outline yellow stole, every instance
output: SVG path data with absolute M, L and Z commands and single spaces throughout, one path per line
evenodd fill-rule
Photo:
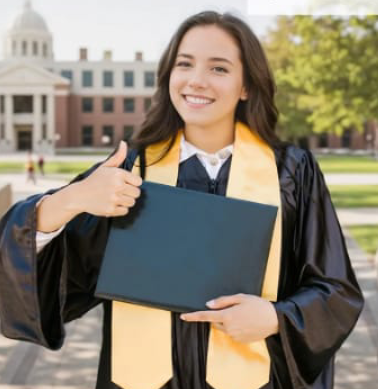
M 171 342 L 171 312 L 125 303 L 113 302 L 112 311 L 112 381 L 125 389 L 159 389 L 172 377 Z M 275 158 L 273 151 L 255 132 L 238 121 L 235 127 L 235 140 L 226 196 L 246 200 L 275 205 L 279 206 L 263 285 L 262 298 L 276 302 L 279 276 L 281 241 L 281 207 L 279 183 Z M 269 381 L 270 359 L 265 340 L 246 344 L 235 341 L 223 332 L 211 326 L 207 362 L 207 372 L 206 381 L 216 389 L 258 389 Z M 146 180 L 176 187 L 179 165 L 181 132 L 180 130 L 172 149 L 161 161 L 146 168 Z M 147 166 L 157 160 L 167 145 L 167 141 L 149 146 L 146 150 L 146 160 Z M 139 174 L 139 157 L 134 165 L 133 173 Z

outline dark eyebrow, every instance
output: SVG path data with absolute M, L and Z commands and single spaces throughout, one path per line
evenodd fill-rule
M 229 60 L 225 58 L 219 57 L 212 57 L 208 59 L 210 60 L 208 61 L 213 62 L 225 62 L 233 66 L 233 63 Z M 195 59 L 194 58 L 192 55 L 183 53 L 180 53 L 176 56 L 179 57 L 183 57 L 191 59 Z

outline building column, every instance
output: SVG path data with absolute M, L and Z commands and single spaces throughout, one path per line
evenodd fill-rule
M 9 147 L 8 147 L 10 151 L 14 151 L 16 150 L 16 146 L 14 133 L 13 116 L 14 115 L 13 110 L 13 96 L 10 94 L 6 94 L 5 97 L 5 123 L 4 121 L 5 127 L 5 138 L 7 141 Z
M 55 99 L 54 90 L 53 92 L 47 95 L 47 107 L 46 111 L 47 121 L 46 123 L 47 127 L 47 138 L 49 146 L 48 147 L 50 152 L 54 153 L 55 151 Z
M 33 97 L 33 126 L 32 130 L 33 148 L 34 152 L 39 152 L 41 148 L 42 142 L 42 95 L 38 94 L 34 94 Z

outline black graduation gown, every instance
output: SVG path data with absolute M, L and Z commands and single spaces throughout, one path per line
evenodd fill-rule
M 278 298 L 276 305 L 279 323 L 279 334 L 266 338 L 271 359 L 271 377 L 264 389 L 329 389 L 333 387 L 333 369 L 334 355 L 354 326 L 363 307 L 363 298 L 352 269 L 338 221 L 322 174 L 311 152 L 290 145 L 275 151 L 278 169 L 282 204 L 283 227 L 282 251 Z M 36 219 L 35 205 L 43 195 L 35 195 L 13 206 L 0 222 L 0 311 L 1 331 L 7 337 L 30 341 L 55 350 L 62 346 L 64 335 L 64 323 L 76 319 L 102 301 L 93 297 L 99 269 L 109 230 L 109 219 L 82 213 L 67 224 L 66 228 L 36 256 L 35 249 Z M 172 313 L 172 356 L 174 376 L 163 388 L 168 389 L 211 389 L 205 381 L 209 323 L 190 323 L 180 320 L 178 314 Z M 226 191 L 231 156 L 222 167 L 215 181 L 210 180 L 205 169 L 194 156 L 180 164 L 178 186 L 223 195 Z M 104 302 L 103 342 L 99 367 L 97 389 L 117 389 L 110 381 L 110 303 Z M 94 170 L 97 165 L 75 179 L 80 180 Z M 127 159 L 126 168 L 131 169 L 132 163 Z

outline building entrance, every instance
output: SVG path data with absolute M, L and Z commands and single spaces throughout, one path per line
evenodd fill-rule
M 32 132 L 31 125 L 29 129 L 27 126 L 23 126 L 23 127 L 18 129 L 17 132 L 17 150 L 19 151 L 32 150 Z

